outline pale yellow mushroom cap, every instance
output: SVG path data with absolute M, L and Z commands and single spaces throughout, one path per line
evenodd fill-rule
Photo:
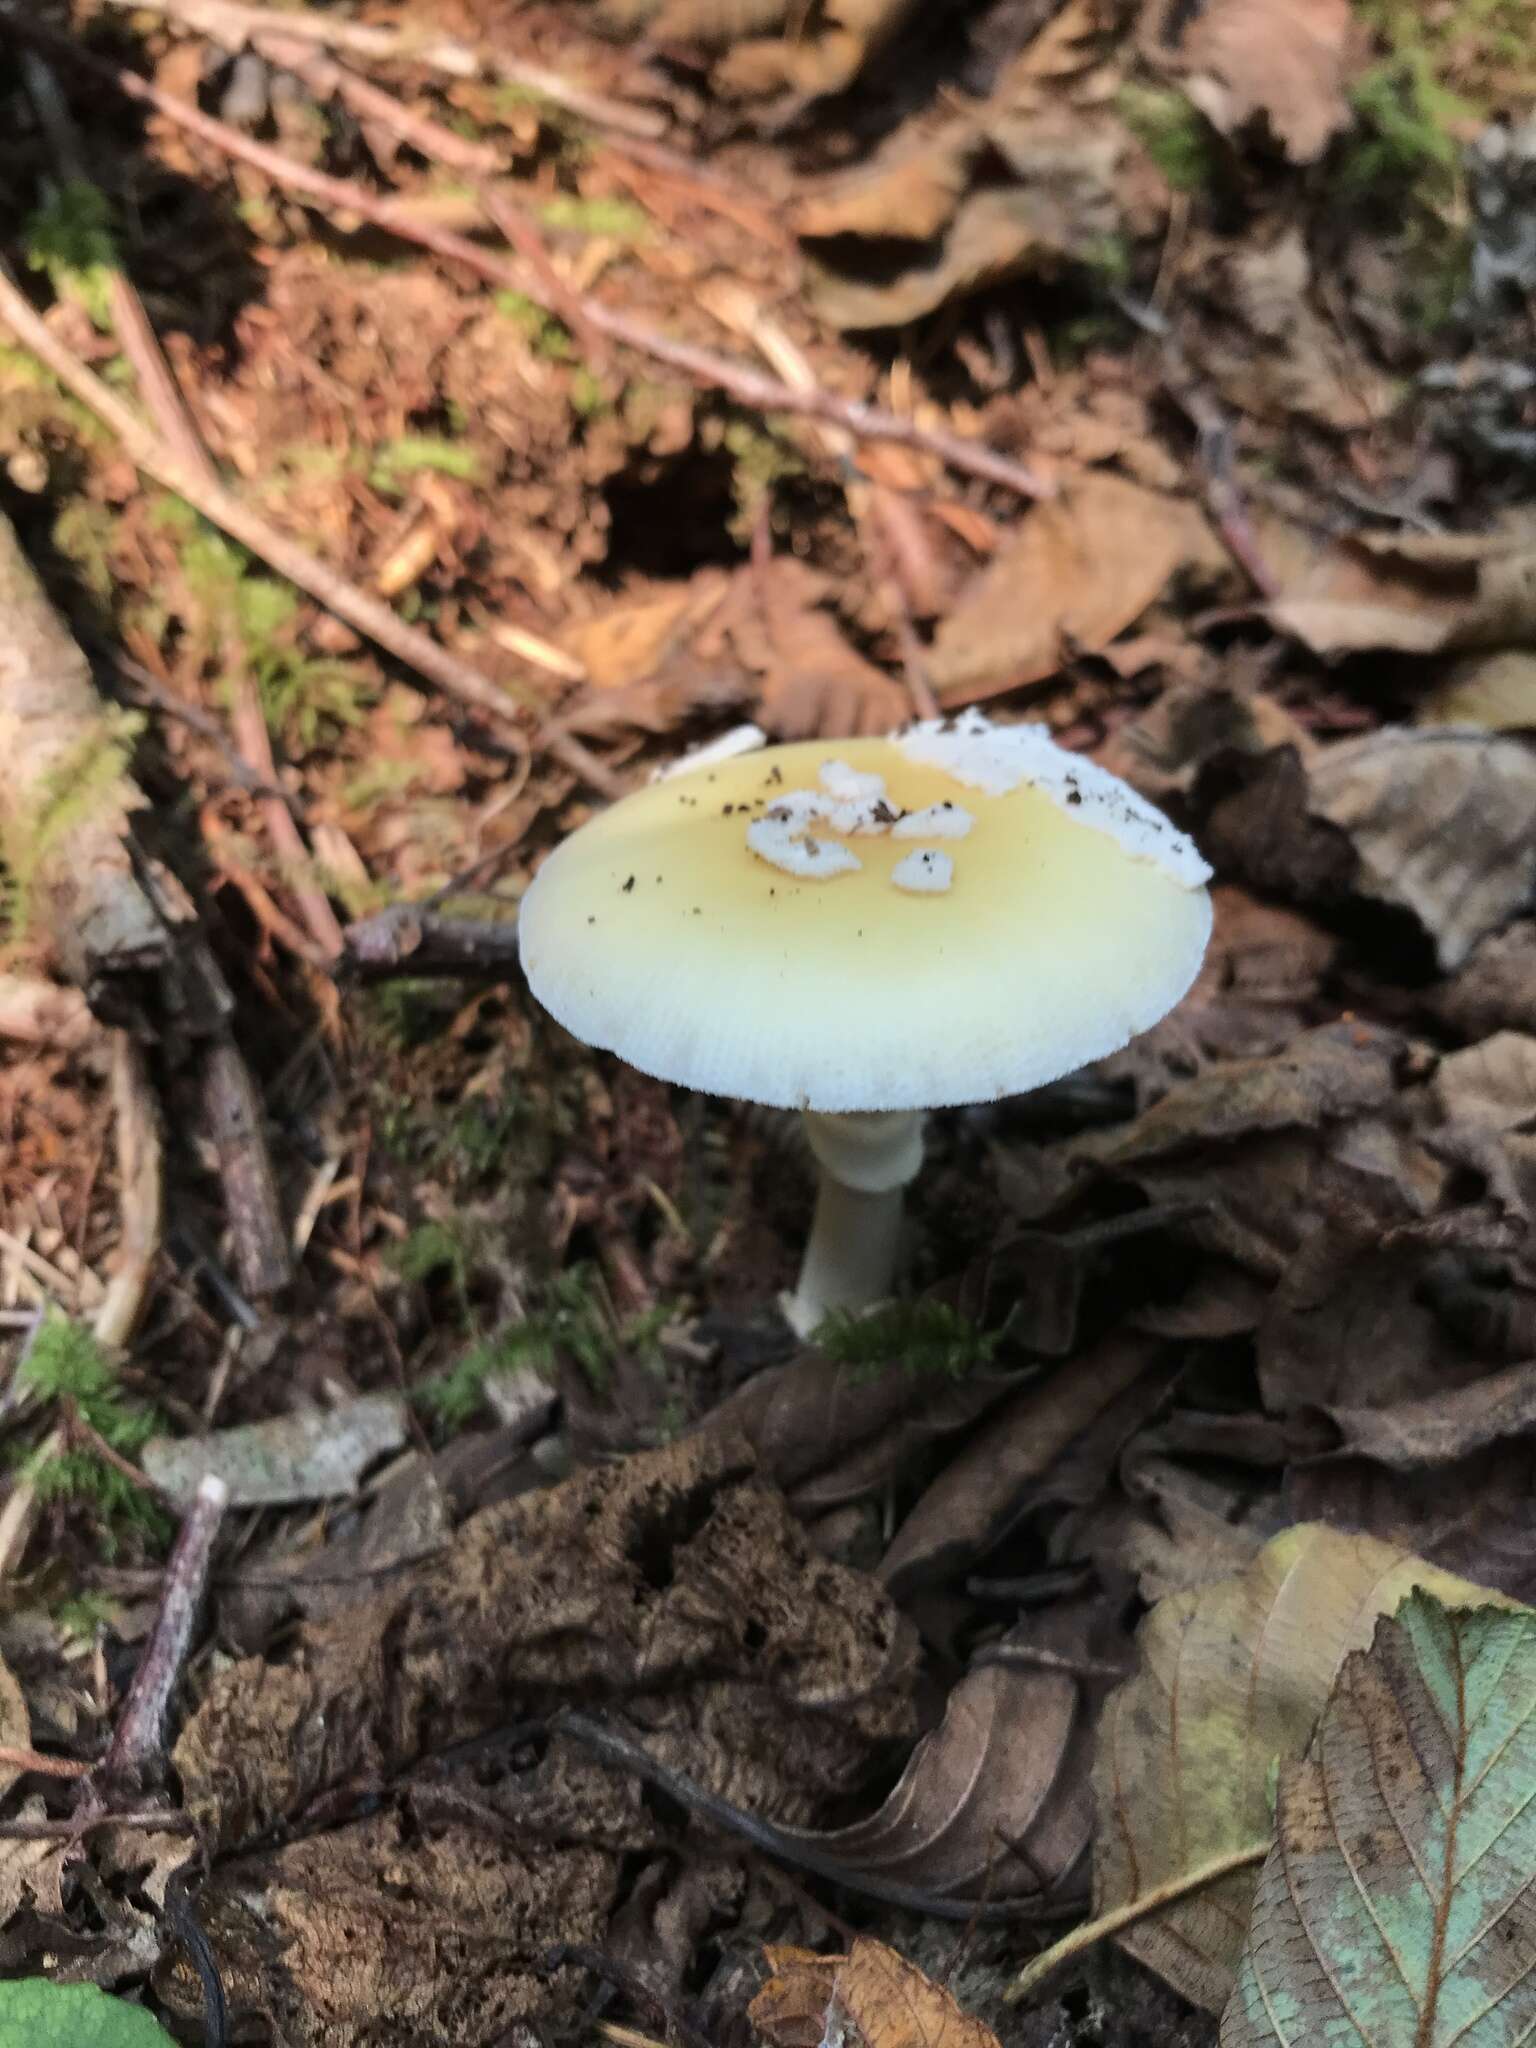
M 1117 1049 L 1170 1011 L 1195 979 L 1210 934 L 1209 871 L 1191 842 L 1118 778 L 1053 744 L 1040 726 L 997 727 L 973 712 L 893 736 L 779 746 L 705 766 L 631 794 L 573 834 L 546 860 L 520 906 L 520 956 L 533 994 L 574 1035 L 659 1078 L 740 1100 L 834 1112 L 927 1108 L 1001 1098 L 1029 1090 Z

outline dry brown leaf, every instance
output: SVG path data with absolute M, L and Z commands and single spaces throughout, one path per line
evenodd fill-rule
M 818 2000 L 823 2021 L 818 2041 L 843 2037 L 843 2028 L 851 2028 L 860 2048 L 998 2048 L 997 2037 L 980 2021 L 966 2014 L 951 1993 L 883 1943 L 859 1936 L 846 1957 L 823 1958 L 802 1950 L 771 1947 L 764 1952 L 775 1974 L 753 2002 L 748 2015 L 775 2048 L 811 2048 L 806 2038 Z
M 1333 1454 L 1291 1467 L 1285 1479 L 1287 1511 L 1410 1549 L 1445 1571 L 1463 1574 L 1510 1597 L 1529 1602 L 1536 1598 L 1536 1436 L 1506 1436 L 1448 1462 L 1419 1466 L 1393 1466 L 1372 1457 L 1367 1446 L 1347 1442 Z
M 593 688 L 610 690 L 645 681 L 709 614 L 725 595 L 726 583 L 722 577 L 707 573 L 670 588 L 659 590 L 566 628 L 562 643 L 582 664 Z
M 1441 1023 L 1460 1038 L 1476 1041 L 1504 1028 L 1536 1033 L 1536 922 L 1524 918 L 1477 944 L 1457 975 L 1428 993 L 1426 1006 Z
M 1536 637 L 1536 550 L 1528 524 L 1512 524 L 1508 530 L 1485 535 L 1355 535 L 1327 550 L 1291 580 L 1266 612 L 1272 623 L 1323 656 L 1375 649 L 1421 654 L 1458 649 L 1492 649 L 1530 644 Z
M 1502 927 L 1529 905 L 1536 882 L 1536 757 L 1519 742 L 1461 729 L 1420 731 L 1391 727 L 1319 752 L 1309 763 L 1307 809 L 1347 835 L 1358 862 L 1355 890 L 1412 912 L 1434 942 L 1441 969 L 1449 972 L 1462 964 L 1478 940 Z
M 1014 537 L 966 588 L 936 635 L 929 666 L 935 688 L 946 707 L 970 703 L 1053 674 L 1074 651 L 1096 652 L 1134 623 L 1182 565 L 1215 558 L 1215 542 L 1203 515 L 1188 501 L 1166 496 L 1105 472 L 1091 472 L 1027 514 Z
M 911 713 L 907 691 L 848 644 L 831 612 L 821 608 L 831 583 L 790 556 L 779 556 L 761 570 L 742 571 L 746 601 L 735 604 L 729 624 L 730 641 L 744 667 L 761 675 L 762 696 L 756 720 L 776 739 L 888 733 Z
M 902 1369 L 898 1361 L 876 1374 L 858 1374 L 809 1349 L 787 1364 L 762 1370 L 710 1411 L 699 1426 L 707 1434 L 751 1443 L 763 1474 L 785 1490 L 801 1514 L 817 1512 L 884 1492 L 904 1463 L 929 1446 L 970 1427 L 1009 1394 L 1013 1381 L 1005 1372 L 977 1370 L 941 1387 Z
M 1276 419 L 1299 415 L 1342 431 L 1370 426 L 1391 411 L 1395 395 L 1386 375 L 1348 346 L 1314 292 L 1312 259 L 1300 230 L 1291 226 L 1271 240 L 1243 246 L 1215 257 L 1210 275 L 1208 330 L 1197 337 L 1194 353 L 1229 404 L 1242 411 Z M 1268 561 L 1265 535 L 1279 520 L 1260 517 L 1261 549 Z
M 1536 1110 L 1536 1036 L 1505 1030 L 1442 1061 L 1429 1092 L 1432 1105 L 1442 1121 L 1429 1139 L 1438 1155 L 1482 1177 L 1488 1194 L 1503 1214 L 1526 1224 L 1536 1212 L 1536 1138 L 1531 1127 Z
M 880 151 L 864 163 L 803 193 L 792 210 L 791 227 L 802 238 L 821 239 L 844 235 L 927 241 L 938 235 L 953 218 L 967 184 L 972 159 L 980 142 L 972 123 L 949 122 L 940 132 L 918 140 L 901 134 L 896 144 Z
M 878 1574 L 899 1599 L 935 1579 L 951 1577 L 990 1548 L 1019 1515 L 1032 1488 L 1067 1449 L 1142 1373 L 1152 1348 L 1143 1341 L 1121 1335 L 1062 1365 L 1044 1384 L 1025 1388 L 999 1408 L 921 1495 L 882 1558 Z
M 1520 647 L 1466 656 L 1455 663 L 1416 710 L 1415 723 L 1424 726 L 1469 726 L 1495 731 L 1536 731 L 1536 653 Z
M 1508 1438 L 1536 1435 L 1536 1365 L 1522 1364 L 1488 1375 L 1462 1387 L 1386 1407 L 1330 1406 L 1325 1411 L 1344 1435 L 1344 1449 L 1394 1471 L 1442 1466 Z
M 749 2007 L 749 2019 L 775 2048 L 820 2048 L 826 2036 L 829 2012 L 839 1967 L 846 1959 L 788 1945 L 766 1945 L 762 1956 L 772 1974 L 762 1986 Z
M 1236 135 L 1261 115 L 1292 161 L 1312 163 L 1352 119 L 1346 88 L 1353 60 L 1356 28 L 1349 0 L 1206 0 L 1183 30 L 1176 55 L 1189 74 L 1185 84 L 1191 98 L 1223 134 Z
M 1454 1606 L 1496 1597 L 1387 1544 L 1305 1524 L 1273 1539 L 1244 1573 L 1159 1603 L 1138 1633 L 1142 1669 L 1107 1702 L 1095 1775 L 1100 1818 L 1095 1847 L 1095 1907 L 1104 1912 L 1222 1855 L 1270 1837 L 1269 1783 L 1274 1761 L 1301 1757 L 1345 1655 L 1369 1644 L 1377 1616 L 1392 1613 L 1411 1588 L 1422 1585 Z M 1197 2005 L 1220 2012 L 1231 1992 L 1257 1882 L 1256 1870 L 1241 1870 L 1122 1932 L 1120 1943 Z
M 4 1662 L 0 1660 L 0 1747 L 25 1750 L 30 1748 L 32 1743 L 30 1717 L 25 1697 L 15 1676 Z M 15 1784 L 20 1773 L 13 1765 L 0 1764 L 0 1797 Z
M 1087 1853 L 1093 1824 L 1089 1777 L 1098 1688 L 1067 1671 L 1043 1668 L 1052 1655 L 1069 1665 L 1105 1654 L 1093 1609 L 1081 1606 L 1056 1610 L 1016 1638 L 1022 1652 L 1041 1651 L 1042 1666 L 985 1664 L 970 1671 L 949 1695 L 942 1723 L 917 1746 L 900 1780 L 880 1808 L 867 1819 L 828 1833 L 797 1832 L 799 1838 L 862 1874 L 909 1885 L 950 1899 L 971 1901 L 1032 1896 L 1066 1887 Z M 1016 1639 L 1009 1636 L 999 1647 L 1003 1655 Z
M 900 325 L 1025 267 L 1090 253 L 1121 225 L 1114 180 L 1128 140 L 1120 123 L 1088 113 L 1052 111 L 1019 119 L 984 137 L 1007 161 L 1014 182 L 980 185 L 938 221 L 942 240 L 920 237 L 909 227 L 901 239 L 922 243 L 920 256 L 893 275 L 887 262 L 866 276 L 812 262 L 807 283 L 815 310 L 833 324 L 849 332 Z M 880 216 L 895 218 L 895 183 L 865 197 Z M 934 169 L 924 185 L 925 204 L 937 216 L 943 188 Z M 956 136 L 953 147 L 964 163 L 983 138 L 974 131 Z
M 1509 1241 L 1511 1230 L 1485 1211 L 1471 1206 L 1420 1222 L 1404 1222 L 1390 1229 L 1362 1210 L 1321 1216 L 1286 1270 L 1269 1303 L 1258 1334 L 1258 1367 L 1266 1406 L 1276 1413 L 1351 1402 L 1383 1407 L 1470 1380 L 1482 1364 L 1443 1322 L 1426 1287 L 1429 1277 L 1449 1256 L 1492 1251 Z
M 23 1905 L 30 1905 L 45 1916 L 63 1916 L 64 1908 L 61 1889 L 69 1846 L 58 1840 L 0 1840 L 0 1929 L 7 1926 Z M 24 1822 L 45 1823 L 48 1818 L 45 1802 L 40 1794 L 25 1799 L 16 1817 Z M 179 1837 L 185 1859 L 185 1837 Z

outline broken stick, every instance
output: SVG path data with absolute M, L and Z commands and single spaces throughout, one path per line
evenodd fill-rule
M 203 1478 L 172 1549 L 162 1583 L 160 1604 L 146 1649 L 134 1677 L 108 1750 L 92 1780 L 92 1794 L 154 1783 L 165 1764 L 164 1729 L 170 1703 L 190 1646 L 192 1634 L 207 1581 L 212 1552 L 229 1500 L 225 1481 L 210 1473 Z

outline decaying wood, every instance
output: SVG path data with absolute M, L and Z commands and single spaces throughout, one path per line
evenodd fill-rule
M 398 905 L 348 926 L 345 935 L 347 964 L 359 980 L 372 982 L 395 976 L 438 975 L 497 980 L 519 975 L 516 924 L 443 917 L 416 906 Z
M 292 1277 L 292 1264 L 281 1202 L 263 1130 L 263 1112 L 259 1094 L 246 1063 L 227 1033 L 206 1048 L 202 1071 L 202 1098 L 209 1132 L 218 1155 L 225 1211 L 233 1239 L 233 1260 L 240 1287 L 247 1298 L 259 1302 L 282 1290 Z
M 127 839 L 132 815 L 144 801 L 125 769 L 112 765 L 121 748 L 120 732 L 96 693 L 87 661 L 48 601 L 8 522 L 0 519 L 0 804 L 0 851 L 31 922 L 38 928 L 63 976 L 83 991 L 94 1010 L 120 1023 L 143 1007 L 147 985 L 173 967 L 174 935 L 147 899 L 135 873 Z

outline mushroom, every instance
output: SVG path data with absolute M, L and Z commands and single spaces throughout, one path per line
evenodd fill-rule
M 830 1309 L 860 1309 L 888 1295 L 895 1273 L 903 1190 L 921 1165 L 923 1111 L 1018 1095 L 1112 1052 L 1165 1015 L 1194 981 L 1210 934 L 1209 868 L 1188 838 L 1119 778 L 1056 745 L 1041 725 L 998 726 L 973 711 L 881 738 L 775 745 L 635 791 L 569 836 L 544 863 L 520 905 L 520 954 L 532 993 L 572 1034 L 653 1076 L 715 1094 L 800 1110 L 821 1177 L 815 1217 L 788 1319 L 808 1335 Z

